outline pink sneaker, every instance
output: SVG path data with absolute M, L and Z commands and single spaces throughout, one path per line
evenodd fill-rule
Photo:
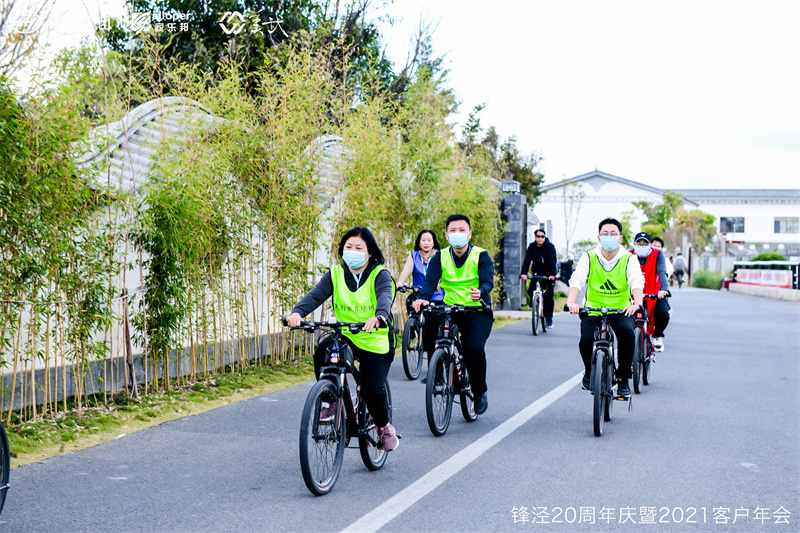
M 329 404 L 325 402 L 322 402 L 320 411 L 319 416 L 319 421 L 323 423 L 332 421 L 335 416 L 335 404 L 333 405 Z
M 378 429 L 378 436 L 380 440 L 381 446 L 384 450 L 389 451 L 396 449 L 399 444 L 399 439 L 397 438 L 395 430 L 391 424 L 387 424 L 387 425 Z

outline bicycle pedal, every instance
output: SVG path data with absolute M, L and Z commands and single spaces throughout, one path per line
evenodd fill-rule
M 615 400 L 620 401 L 628 401 L 630 398 L 630 396 L 626 397 L 627 396 L 621 396 L 615 395 L 614 398 Z

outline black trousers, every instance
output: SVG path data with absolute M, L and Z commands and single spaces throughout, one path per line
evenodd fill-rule
M 486 376 L 486 362 L 485 345 L 491 332 L 494 319 L 489 313 L 468 312 L 455 315 L 452 321 L 458 326 L 464 359 L 470 378 L 473 393 L 477 396 L 487 391 Z M 423 347 L 430 357 L 433 353 L 439 329 L 444 322 L 444 312 L 433 312 L 427 315 L 423 333 Z
M 670 307 L 666 298 L 656 301 L 654 312 L 654 337 L 664 337 L 664 332 L 670 320 Z
M 361 386 L 361 394 L 377 426 L 382 427 L 389 423 L 389 418 L 385 387 L 386 378 L 393 360 L 393 351 L 382 354 L 375 353 L 363 350 L 355 346 L 349 339 L 345 338 L 359 362 L 358 367 L 360 372 Z M 333 344 L 331 336 L 326 336 L 320 342 L 314 354 L 315 375 L 318 380 L 321 366 L 325 363 L 325 350 Z
M 546 281 L 548 282 L 539 281 L 540 284 L 547 284 L 546 288 L 543 292 L 543 313 L 546 318 L 552 318 L 554 310 L 554 282 Z M 534 284 L 532 282 L 528 288 L 528 295 L 531 300 L 531 306 L 532 304 L 532 296 L 534 289 Z
M 635 347 L 634 322 L 633 318 L 622 315 L 608 316 L 608 322 L 617 338 L 618 360 L 617 377 L 621 379 L 631 379 L 631 362 Z M 584 363 L 586 376 L 591 374 L 591 360 L 595 329 L 601 322 L 601 316 L 589 316 L 581 320 L 581 337 L 579 343 L 580 352 Z

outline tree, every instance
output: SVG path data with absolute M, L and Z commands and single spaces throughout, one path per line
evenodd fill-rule
M 675 223 L 674 231 L 677 242 L 681 241 L 683 236 L 686 236 L 695 249 L 702 249 L 711 242 L 716 234 L 716 228 L 714 223 L 716 219 L 714 216 L 697 209 L 689 211 L 681 209 L 675 215 Z
M 0 52 L 0 76 L 9 77 L 25 65 L 38 42 L 41 30 L 48 18 L 52 9 L 52 3 L 46 0 L 42 0 L 37 4 L 28 4 L 33 6 L 26 10 L 22 6 L 17 0 L 0 0 Z
M 654 236 L 660 235 L 673 226 L 674 220 L 678 211 L 682 209 L 684 198 L 681 194 L 668 190 L 664 190 L 662 197 L 662 204 L 657 204 L 645 201 L 635 202 L 632 204 L 642 211 L 647 218 L 647 222 L 643 223 L 641 229 L 649 233 Z
M 512 179 L 521 183 L 521 192 L 525 194 L 530 204 L 533 204 L 540 194 L 539 188 L 544 176 L 538 169 L 543 157 L 537 152 L 526 154 L 522 153 L 516 145 L 518 138 L 513 135 L 501 142 L 501 138 L 494 126 L 490 126 L 480 143 L 476 141 L 482 129 L 478 115 L 485 107 L 485 104 L 478 104 L 472 111 L 462 129 L 462 138 L 459 144 L 472 166 L 483 167 L 492 178 L 502 181 Z
M 583 198 L 587 195 L 582 190 L 582 184 L 578 183 L 567 184 L 567 180 L 562 180 L 562 198 L 564 213 L 565 243 L 565 254 L 569 252 L 570 248 L 570 242 L 576 230 Z

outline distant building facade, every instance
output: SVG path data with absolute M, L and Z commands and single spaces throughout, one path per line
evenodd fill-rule
M 749 257 L 766 250 L 777 251 L 788 257 L 800 258 L 800 189 L 673 189 L 685 197 L 684 209 L 699 209 L 716 217 L 715 224 L 720 237 L 725 238 L 727 255 L 740 259 Z M 596 170 L 589 173 L 541 187 L 541 195 L 529 216 L 529 221 L 535 221 L 535 225 L 552 228 L 547 234 L 563 258 L 571 255 L 574 244 L 583 240 L 596 240 L 598 222 L 608 216 L 620 218 L 625 211 L 632 212 L 633 230 L 637 231 L 645 219 L 641 211 L 632 206 L 633 202 L 644 201 L 661 204 L 664 190 Z M 529 227 L 530 241 L 535 228 Z

